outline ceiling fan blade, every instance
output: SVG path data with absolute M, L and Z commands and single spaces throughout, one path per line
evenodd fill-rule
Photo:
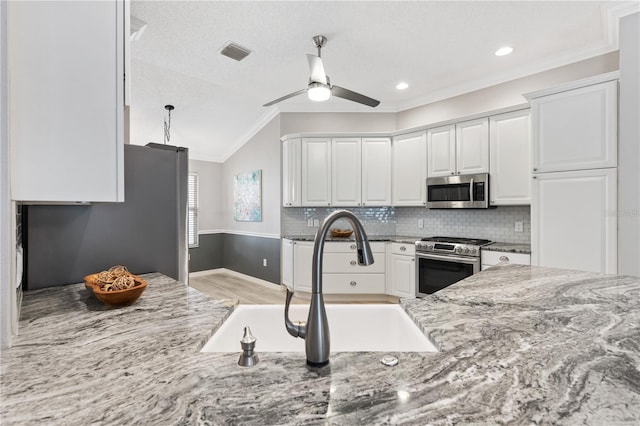
M 307 92 L 307 89 L 301 89 L 301 90 L 291 93 L 272 101 L 267 103 L 263 105 L 265 107 L 270 106 L 290 98 Z
M 331 95 L 338 97 L 359 103 L 372 107 L 375 107 L 379 105 L 380 101 L 366 96 L 350 90 L 334 85 L 331 89 Z
M 309 62 L 310 76 L 310 80 L 313 82 L 319 82 L 323 84 L 327 84 L 327 79 L 324 68 L 322 60 L 320 57 L 313 55 L 307 54 L 308 64 Z

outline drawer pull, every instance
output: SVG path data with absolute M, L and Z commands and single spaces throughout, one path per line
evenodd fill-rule
M 351 266 L 354 266 L 358 263 L 354 260 L 351 260 L 350 263 Z
M 505 256 L 500 256 L 499 260 L 502 262 L 509 262 L 509 257 Z
M 353 288 L 354 287 L 357 285 L 357 282 L 355 281 L 351 281 L 350 284 Z
M 354 244 L 352 244 L 351 246 L 350 244 L 350 249 L 354 250 L 358 247 Z
M 400 246 L 399 250 L 402 251 L 406 251 L 406 247 L 404 246 Z

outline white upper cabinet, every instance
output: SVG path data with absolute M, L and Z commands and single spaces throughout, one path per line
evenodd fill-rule
M 332 170 L 332 183 L 331 198 L 333 206 L 361 206 L 361 173 L 362 165 L 361 142 L 361 138 L 333 138 L 331 142 Z
M 392 204 L 396 206 L 426 206 L 427 147 L 426 138 L 426 132 L 422 132 L 393 137 L 393 177 L 392 181 L 393 189 L 392 194 L 393 200 Z
M 112 202 L 124 200 L 124 172 L 125 46 L 128 50 L 128 17 L 126 4 L 120 1 L 86 2 L 9 2 L 7 6 L 9 137 L 11 156 L 11 195 L 13 200 L 43 202 L 70 202 L 83 201 Z
M 588 85 L 568 90 L 563 86 L 555 93 L 548 91 L 539 92 L 526 96 L 530 99 L 532 115 L 532 167 L 534 173 L 613 167 L 617 167 L 617 79 L 590 85 L 588 79 L 583 83 Z
M 489 130 L 487 117 L 456 124 L 456 174 L 489 173 Z
M 369 206 L 386 206 L 391 205 L 391 173 L 392 167 L 391 163 L 392 153 L 391 141 L 390 138 L 362 138 L 362 193 L 361 195 L 362 205 Z
M 303 138 L 301 142 L 302 148 L 302 206 L 331 206 L 331 138 Z
M 490 138 L 490 204 L 495 206 L 502 205 L 525 205 L 530 204 L 531 169 L 530 164 L 530 115 L 529 110 L 524 110 L 493 116 L 489 118 Z
M 427 145 L 428 177 L 445 176 L 456 174 L 456 141 L 455 124 L 427 130 Z
M 283 149 L 282 164 L 283 169 L 282 177 L 283 189 L 282 187 L 283 206 L 288 207 L 294 207 L 301 206 L 301 142 L 300 138 L 284 140 L 281 148 Z
M 489 141 L 488 118 L 482 118 L 427 130 L 427 139 L 428 177 L 446 176 L 458 174 L 489 173 Z
M 533 177 L 531 212 L 532 234 L 532 265 L 615 274 L 617 270 L 617 197 L 616 187 L 617 173 L 615 168 L 547 173 L 539 174 Z

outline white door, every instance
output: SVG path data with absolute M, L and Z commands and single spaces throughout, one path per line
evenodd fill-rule
M 490 131 L 490 204 L 495 206 L 502 205 L 530 205 L 531 170 L 530 165 L 530 141 L 529 110 L 522 110 L 490 117 L 489 125 Z
M 425 132 L 399 136 L 394 138 L 392 147 L 393 155 L 393 167 L 392 171 L 393 175 L 392 183 L 393 187 L 392 195 L 393 199 L 393 205 L 398 206 L 422 206 L 426 205 L 426 179 L 427 171 L 426 136 Z
M 333 138 L 331 144 L 331 150 L 332 162 L 331 169 L 332 173 L 331 184 L 332 182 L 331 197 L 333 206 L 359 206 L 361 203 L 361 142 L 360 138 Z
M 331 139 L 327 138 L 303 138 L 301 143 L 302 147 L 302 206 L 331 206 Z
M 298 138 L 283 141 L 283 154 L 282 165 L 283 169 L 282 176 L 283 185 L 282 194 L 284 207 L 293 207 L 301 205 L 301 140 Z
M 391 140 L 388 138 L 362 138 L 362 205 L 371 206 L 386 206 L 391 205 L 391 179 L 392 163 Z
M 456 174 L 489 173 L 489 127 L 487 118 L 476 119 L 456 124 Z
M 281 283 L 293 290 L 294 288 L 294 241 L 287 239 L 282 239 L 282 274 Z
M 618 84 L 615 80 L 532 99 L 532 166 L 535 173 L 613 167 L 617 166 L 617 92 Z
M 124 101 L 124 49 L 129 40 L 129 34 L 125 34 L 124 1 L 83 2 L 7 2 L 7 59 L 9 66 L 8 108 L 10 112 L 8 119 L 11 160 L 11 195 L 13 200 L 53 202 L 95 201 L 100 202 L 124 202 Z
M 428 177 L 447 176 L 455 174 L 456 170 L 456 141 L 455 136 L 456 134 L 455 125 L 441 127 L 427 130 L 427 149 L 428 169 Z
M 415 257 L 392 254 L 391 257 L 391 294 L 395 296 L 406 298 L 415 298 Z
M 617 269 L 617 201 L 616 186 L 617 172 L 615 168 L 579 171 L 544 173 L 533 176 L 531 212 L 532 228 L 532 264 L 542 266 L 615 274 Z
M 312 276 L 313 243 L 297 241 L 294 244 L 294 258 L 293 256 L 294 264 L 293 272 L 294 280 L 294 287 L 295 291 L 311 292 Z

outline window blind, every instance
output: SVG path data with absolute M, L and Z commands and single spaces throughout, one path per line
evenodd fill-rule
M 198 187 L 198 173 L 189 173 L 188 178 L 188 210 L 187 217 L 188 239 L 188 247 L 198 247 L 198 200 L 199 196 Z

